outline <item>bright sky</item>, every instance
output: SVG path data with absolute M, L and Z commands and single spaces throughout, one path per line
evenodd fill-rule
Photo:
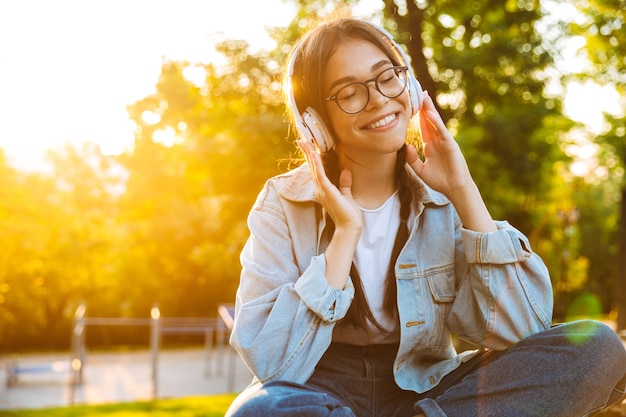
M 98 142 L 105 153 L 119 153 L 133 141 L 133 127 L 125 110 L 126 106 L 152 93 L 160 72 L 162 57 L 200 62 L 215 60 L 214 42 L 226 38 L 245 39 L 263 48 L 271 48 L 273 44 L 266 32 L 266 27 L 287 25 L 296 12 L 279 0 L 0 0 L 0 146 L 15 165 L 24 166 L 40 159 L 45 149 L 58 148 L 68 141 L 75 144 L 86 141 Z

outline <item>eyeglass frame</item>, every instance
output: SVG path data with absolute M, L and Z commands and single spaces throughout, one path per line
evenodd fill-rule
M 336 103 L 340 110 L 347 114 L 356 114 L 364 110 L 369 103 L 370 97 L 370 93 L 369 84 L 373 82 L 377 91 L 386 98 L 394 98 L 398 97 L 407 89 L 408 81 L 408 66 L 392 66 L 381 71 L 374 77 L 362 82 L 358 81 L 348 83 L 342 87 L 334 94 L 323 99 L 325 101 L 332 101 Z M 365 86 L 366 95 L 366 99 L 362 108 L 357 111 L 349 112 L 342 108 L 338 101 L 338 94 L 344 89 L 354 84 L 359 84 Z M 397 95 L 389 96 L 382 92 L 379 86 L 378 81 L 381 75 L 390 69 L 399 70 L 404 74 L 404 86 Z

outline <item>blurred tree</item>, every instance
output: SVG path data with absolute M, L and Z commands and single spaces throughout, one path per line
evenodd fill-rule
M 617 116 L 606 115 L 607 129 L 595 139 L 602 147 L 599 157 L 604 164 L 611 172 L 610 176 L 619 186 L 620 202 L 619 219 L 617 223 L 615 239 L 617 243 L 616 282 L 613 301 L 617 306 L 618 314 L 617 327 L 622 330 L 626 329 L 626 182 L 624 172 L 626 165 L 626 116 L 623 98 L 626 94 L 626 31 L 623 27 L 626 23 L 626 3 L 622 0 L 575 0 L 574 4 L 580 12 L 575 21 L 569 22 L 570 35 L 584 39 L 584 45 L 580 50 L 580 55 L 593 64 L 581 77 L 588 77 L 601 85 L 610 86 L 616 89 L 622 99 L 622 107 Z
M 506 219 L 526 233 L 534 235 L 535 226 L 540 223 L 550 204 L 547 198 L 554 184 L 557 162 L 566 159 L 560 148 L 561 135 L 573 124 L 562 117 L 559 98 L 547 95 L 546 86 L 553 61 L 542 40 L 536 24 L 542 17 L 539 0 L 497 2 L 488 0 L 470 2 L 451 0 L 441 2 L 384 0 L 384 23 L 395 32 L 399 41 L 408 47 L 418 79 L 435 99 L 450 129 L 462 147 L 475 178 L 494 216 Z
M 10 177 L 0 174 L 3 184 L 0 204 L 2 233 L 0 239 L 3 249 L 0 261 L 0 334 L 7 342 L 2 344 L 3 350 L 30 347 L 67 347 L 69 340 L 72 311 L 80 300 L 105 303 L 114 283 L 114 245 L 110 238 L 115 229 L 111 221 L 114 208 L 112 195 L 107 187 L 114 184 L 108 181 L 106 161 L 97 148 L 87 146 L 79 151 L 69 147 L 64 152 L 50 155 L 54 171 L 52 175 L 37 173 L 13 173 Z
M 22 208 L 26 202 L 24 194 L 19 187 L 21 174 L 8 166 L 4 154 L 0 148 L 0 231 L 0 245 L 1 249 L 0 254 L 0 347 L 11 342 L 11 334 L 19 318 L 16 311 L 9 307 L 14 294 L 19 287 L 19 283 L 12 280 L 12 271 L 17 262 L 16 257 L 19 251 L 17 247 L 19 245 L 17 220 L 15 217 L 17 213 L 22 213 Z
M 127 258 L 125 275 L 138 276 L 148 285 L 141 289 L 128 289 L 128 299 L 138 303 L 139 310 L 145 310 L 148 303 L 158 301 L 165 313 L 214 315 L 219 302 L 233 302 L 239 275 L 238 256 L 246 237 L 245 218 L 263 182 L 269 177 L 279 172 L 278 159 L 288 156 L 287 130 L 283 121 L 280 89 L 279 64 L 272 55 L 264 52 L 252 55 L 245 41 L 226 41 L 217 48 L 229 62 L 223 67 L 178 62 L 164 61 L 156 93 L 129 107 L 129 113 L 137 125 L 135 150 L 122 161 L 130 173 L 121 213 L 128 235 L 128 252 L 145 261 L 138 265 L 131 256 Z
M 575 206 L 570 184 L 566 180 L 570 159 L 563 151 L 567 132 L 574 126 L 573 122 L 562 115 L 560 96 L 550 91 L 557 70 L 552 56 L 559 52 L 551 48 L 552 43 L 544 39 L 545 15 L 538 0 L 496 2 L 487 0 L 467 2 L 452 0 L 441 2 L 384 0 L 384 23 L 406 47 L 412 58 L 413 66 L 422 86 L 434 98 L 449 128 L 462 148 L 473 175 L 493 216 L 507 220 L 528 235 L 534 248 L 544 259 L 550 271 L 555 291 L 555 317 L 562 318 L 569 302 L 568 294 L 584 288 L 587 279 L 588 260 L 579 253 L 581 245 L 576 224 L 568 224 L 566 214 Z
M 606 262 L 615 258 L 617 252 L 619 212 L 618 211 L 620 195 L 618 183 L 612 180 L 600 179 L 589 181 L 593 175 L 588 174 L 585 178 L 579 177 L 574 181 L 574 196 L 577 208 L 580 214 L 578 222 L 578 229 L 580 233 L 580 254 L 589 260 L 588 280 L 585 290 L 597 296 L 603 307 L 603 311 L 614 310 L 618 288 L 616 262 Z

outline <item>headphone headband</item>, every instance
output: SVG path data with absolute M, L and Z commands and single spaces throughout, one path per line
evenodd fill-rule
M 308 33 L 299 40 L 294 49 L 287 67 L 287 72 L 284 82 L 283 88 L 289 105 L 294 116 L 296 130 L 299 136 L 308 141 L 312 142 L 316 145 L 320 152 L 326 152 L 334 147 L 334 141 L 330 132 L 323 123 L 318 113 L 310 107 L 301 112 L 298 108 L 295 98 L 292 79 L 296 61 L 302 45 L 310 35 Z M 413 116 L 417 113 L 421 107 L 423 100 L 422 89 L 418 81 L 415 76 L 408 57 L 404 52 L 402 48 L 385 29 L 373 23 L 362 20 L 365 23 L 376 29 L 389 44 L 403 62 L 403 65 L 408 66 L 408 81 L 407 85 Z

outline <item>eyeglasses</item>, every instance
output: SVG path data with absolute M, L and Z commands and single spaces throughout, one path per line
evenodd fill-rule
M 365 109 L 369 101 L 370 96 L 369 91 L 369 84 L 374 82 L 377 91 L 387 98 L 393 98 L 397 97 L 405 90 L 407 83 L 407 66 L 393 66 L 383 71 L 373 78 L 363 82 L 353 82 L 344 86 L 335 94 L 324 99 L 327 101 L 334 101 L 343 112 L 350 114 L 355 114 L 360 112 Z

